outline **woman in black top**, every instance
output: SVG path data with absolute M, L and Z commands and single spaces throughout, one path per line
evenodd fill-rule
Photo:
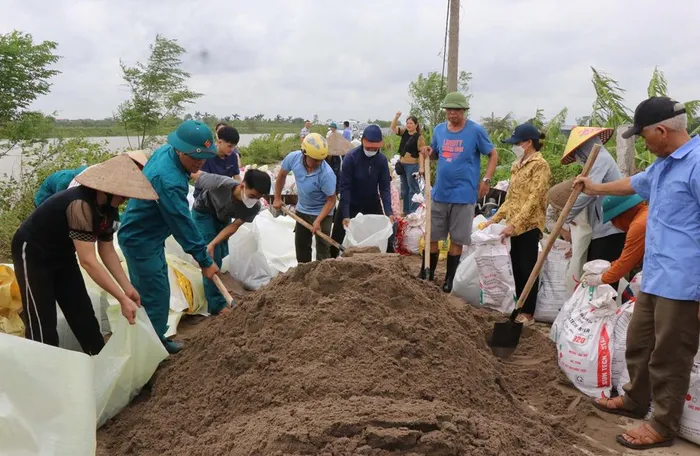
M 425 145 L 416 116 L 409 116 L 406 120 L 406 127 L 402 128 L 398 126 L 398 120 L 402 114 L 398 111 L 390 126 L 393 132 L 401 137 L 399 148 L 400 161 L 396 168 L 401 180 L 401 196 L 403 207 L 404 216 L 413 212 L 418 208 L 419 204 L 412 201 L 413 196 L 420 192 L 417 175 L 423 173 L 423 162 L 419 158 L 419 149 Z
M 22 319 L 25 323 L 25 338 L 58 347 L 56 301 L 61 308 L 66 320 L 86 354 L 95 355 L 103 348 L 104 342 L 78 263 L 82 266 L 93 280 L 120 302 L 122 314 L 133 324 L 140 297 L 129 281 L 121 265 L 112 241 L 118 219 L 118 206 L 129 197 L 152 200 L 157 199 L 157 194 L 135 163 L 126 155 L 121 155 L 89 168 L 74 179 L 81 185 L 55 194 L 38 207 L 21 225 L 15 234 L 12 244 L 12 256 L 23 305 Z M 95 242 L 103 265 L 98 261 L 95 251 Z

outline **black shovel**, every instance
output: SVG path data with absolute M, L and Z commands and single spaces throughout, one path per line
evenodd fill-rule
M 534 284 L 541 271 L 543 264 L 552 248 L 564 223 L 571 209 L 582 190 L 582 185 L 578 184 L 574 188 L 559 216 L 556 224 L 549 237 L 544 249 L 540 254 L 537 261 L 510 317 L 507 321 L 500 323 L 495 323 L 493 333 L 488 337 L 487 342 L 495 356 L 501 358 L 507 358 L 514 352 L 519 342 L 523 324 L 515 322 Z M 600 149 L 600 145 L 595 144 L 580 176 L 587 177 L 597 157 Z

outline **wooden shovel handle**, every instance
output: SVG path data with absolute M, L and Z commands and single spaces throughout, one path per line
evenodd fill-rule
M 215 274 L 212 279 L 212 280 L 225 299 L 228 306 L 232 306 L 233 300 L 233 298 L 226 288 L 217 274 Z
M 423 157 L 424 161 L 425 191 L 425 206 L 426 212 L 424 236 L 424 253 L 423 257 L 425 270 L 429 270 L 430 266 L 430 252 L 431 230 L 431 185 L 430 162 L 430 156 L 426 157 Z
M 284 206 L 280 209 L 287 215 L 294 219 L 297 222 L 308 229 L 308 230 L 313 231 L 313 226 L 304 220 L 296 214 L 288 209 Z M 338 249 L 339 251 L 344 252 L 345 248 L 320 230 L 315 233 L 317 235 L 326 242 L 330 245 Z
M 544 249 L 540 254 L 537 261 L 519 298 L 515 308 L 514 314 L 521 309 L 542 269 L 543 265 L 557 238 L 559 232 L 564 224 L 567 217 L 578 196 L 579 196 L 583 189 L 582 184 L 577 184 L 574 188 L 560 214 L 556 224 L 552 230 Z M 595 144 L 584 166 L 581 176 L 587 177 L 597 157 L 600 150 L 600 144 Z

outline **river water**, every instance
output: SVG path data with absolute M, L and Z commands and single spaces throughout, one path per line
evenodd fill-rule
M 138 143 L 137 138 L 124 136 L 114 136 L 112 137 L 88 137 L 86 139 L 92 142 L 102 144 L 106 142 L 107 149 L 116 152 L 131 148 Z M 0 178 L 5 175 L 15 174 L 19 172 L 19 168 L 21 155 L 21 148 L 11 149 L 8 154 L 0 158 Z M 245 147 L 249 145 L 252 140 L 264 134 L 240 134 L 239 147 Z M 161 144 L 165 142 L 165 137 L 160 137 L 157 144 Z M 56 142 L 56 139 L 52 139 L 48 142 Z

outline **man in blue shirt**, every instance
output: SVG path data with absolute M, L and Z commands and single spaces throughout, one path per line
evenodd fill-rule
M 343 242 L 345 235 L 345 229 L 349 223 L 350 219 L 355 217 L 358 213 L 388 215 L 393 225 L 394 219 L 391 204 L 390 181 L 390 173 L 387 158 L 379 152 L 383 144 L 382 132 L 379 126 L 372 124 L 365 129 L 362 141 L 362 145 L 352 150 L 344 157 L 340 180 L 340 198 L 339 209 L 336 213 L 331 237 L 339 243 Z M 331 255 L 336 258 L 339 252 L 336 248 L 331 247 Z M 388 252 L 393 252 L 393 238 L 389 240 Z
M 289 153 L 283 161 L 275 183 L 275 193 L 273 208 L 278 211 L 283 205 L 281 194 L 287 175 L 292 172 L 296 182 L 298 197 L 296 212 L 299 217 L 312 225 L 313 230 L 309 230 L 298 222 L 295 227 L 295 249 L 298 263 L 304 263 L 312 261 L 312 237 L 319 230 L 330 236 L 332 221 L 332 216 L 336 201 L 336 177 L 329 164 L 325 160 L 329 152 L 327 140 L 318 133 L 310 133 L 304 137 L 301 150 Z M 316 235 L 316 261 L 331 258 L 328 243 Z
M 430 249 L 430 274 L 428 278 L 422 262 L 420 278 L 432 281 L 439 256 L 438 242 L 450 237 L 445 280 L 443 284 L 443 292 L 450 293 L 462 251 L 462 246 L 470 244 L 471 230 L 477 198 L 482 198 L 488 192 L 491 178 L 495 172 L 498 160 L 498 155 L 484 128 L 465 117 L 468 105 L 465 95 L 459 92 L 452 92 L 447 94 L 441 106 L 446 112 L 447 121 L 436 126 L 433 132 L 431 145 L 422 148 L 421 155 L 437 161 L 437 177 L 432 190 L 431 230 Z M 482 154 L 489 157 L 485 176 L 480 182 L 480 167 Z
M 343 123 L 344 127 L 343 134 L 342 132 L 343 137 L 349 141 L 352 141 L 352 130 L 350 129 L 350 125 L 349 121 L 344 121 Z
M 201 169 L 202 172 L 234 178 L 240 174 L 238 157 L 235 152 L 235 150 L 240 139 L 240 135 L 236 129 L 225 124 L 217 126 L 216 137 L 216 148 L 217 152 L 216 156 L 206 160 Z M 195 187 L 193 198 L 197 198 L 202 189 Z
M 625 355 L 631 382 L 624 386 L 625 395 L 611 399 L 600 399 L 593 404 L 605 412 L 641 418 L 647 413 L 652 396 L 654 401 L 654 411 L 650 421 L 617 437 L 617 441 L 626 447 L 641 449 L 671 445 L 678 432 L 694 359 L 699 347 L 700 328 L 700 137 L 691 138 L 687 132 L 687 115 L 683 105 L 667 97 L 652 97 L 641 103 L 635 112 L 633 125 L 622 137 L 642 136 L 648 150 L 659 158 L 645 171 L 631 177 L 608 183 L 595 183 L 589 178 L 578 177 L 574 183 L 583 183 L 585 193 L 591 195 L 630 195 L 636 193 L 649 201 L 642 284 L 628 329 Z

